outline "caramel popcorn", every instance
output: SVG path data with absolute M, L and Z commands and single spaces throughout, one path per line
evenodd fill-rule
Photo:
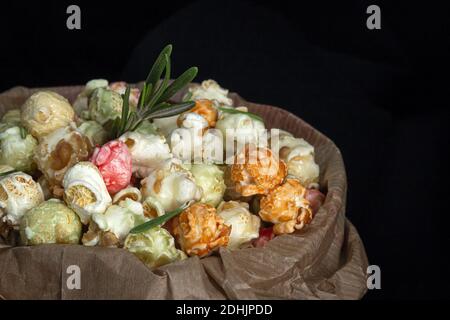
M 224 247 L 228 245 L 231 228 L 224 224 L 223 218 L 216 214 L 216 209 L 208 204 L 196 203 L 186 209 L 177 217 L 173 221 L 173 233 L 184 252 L 191 256 L 205 257 L 220 247 Z
M 199 100 L 195 101 L 195 105 L 192 109 L 185 113 L 184 113 L 178 117 L 177 123 L 179 127 L 182 127 L 187 114 L 192 113 L 198 114 L 204 118 L 207 122 L 209 127 L 215 127 L 218 115 L 217 109 L 213 106 L 213 101 L 205 99 Z
M 61 186 L 65 174 L 70 167 L 81 161 L 88 160 L 92 149 L 91 143 L 89 139 L 75 129 L 69 126 L 69 127 L 60 128 L 43 137 L 36 148 L 34 158 L 40 171 L 44 174 L 49 183 L 50 189 L 55 193 L 54 187 Z
M 259 214 L 263 221 L 274 223 L 273 230 L 275 234 L 281 234 L 290 233 L 303 228 L 306 224 L 310 223 L 313 217 L 313 213 L 309 201 L 305 199 L 306 190 L 297 179 L 287 179 L 285 183 L 275 188 L 266 196 L 261 199 Z
M 249 196 L 257 194 L 266 194 L 272 189 L 281 184 L 287 173 L 286 163 L 274 157 L 270 149 L 257 147 L 251 148 L 247 145 L 242 152 L 235 157 L 235 161 L 231 168 L 231 179 L 235 184 L 236 191 L 243 196 Z

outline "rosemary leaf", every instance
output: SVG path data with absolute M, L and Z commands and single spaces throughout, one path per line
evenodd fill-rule
M 158 104 L 153 107 L 152 112 L 153 112 L 164 109 L 168 108 L 172 106 L 172 104 L 166 102 L 162 102 Z
M 129 112 L 129 104 L 130 88 L 128 85 L 126 88 L 125 94 L 121 97 L 123 97 L 123 101 L 122 112 L 120 120 L 119 135 L 121 135 L 125 132 L 125 128 L 127 124 L 128 120 Z
M 196 67 L 191 67 L 169 85 L 167 89 L 157 102 L 160 102 L 165 101 L 169 99 L 177 92 L 182 89 L 194 79 L 198 72 L 198 68 Z
M 130 230 L 131 235 L 132 234 L 136 234 L 141 233 L 145 231 L 163 224 L 172 218 L 180 214 L 186 207 L 185 205 L 174 210 L 156 218 L 139 225 Z
M 112 121 L 111 129 L 112 137 L 113 139 L 119 137 L 119 130 L 121 118 L 117 117 Z M 108 127 L 110 122 L 104 127 Z
M 148 108 L 149 110 L 153 109 L 153 107 L 159 100 L 161 96 L 164 92 L 165 91 L 170 80 L 170 75 L 171 69 L 170 60 L 168 56 L 166 54 L 165 58 L 166 62 L 165 69 L 165 75 L 163 80 L 157 90 L 156 90 L 148 103 Z
M 111 134 L 113 139 L 117 138 L 127 131 L 134 131 L 141 125 L 144 120 L 148 120 L 173 116 L 188 110 L 196 104 L 190 100 L 180 104 L 174 104 L 168 101 L 176 92 L 191 82 L 199 70 L 195 67 L 190 68 L 186 71 L 169 85 L 171 77 L 171 62 L 170 57 L 172 50 L 172 46 L 168 45 L 160 53 L 152 67 L 148 75 L 140 94 L 137 107 L 137 111 L 130 110 L 129 102 L 130 88 L 128 87 L 123 97 L 123 101 L 121 117 L 118 117 L 112 121 L 108 122 L 107 127 Z M 161 76 L 164 71 L 164 78 L 160 80 Z
M 167 61 L 165 57 L 167 56 L 170 57 L 172 50 L 172 45 L 170 44 L 163 49 L 157 58 L 150 71 L 146 80 L 146 84 L 152 85 L 152 90 L 149 92 L 154 93 L 152 92 L 156 87 L 156 85 L 160 78 L 166 66 Z M 148 101 L 143 101 L 146 102 Z M 143 103 L 146 104 L 148 103 Z
M 183 103 L 172 105 L 171 106 L 171 107 L 156 111 L 150 114 L 146 119 L 156 119 L 169 117 L 182 113 L 191 109 L 195 106 L 195 102 L 193 101 L 188 101 Z
M 17 172 L 17 170 L 8 170 L 10 171 L 5 171 L 7 172 L 0 173 L 0 177 L 2 177 L 6 176 L 15 172 Z
M 191 100 L 192 96 L 193 96 L 192 92 L 187 92 L 185 96 L 183 97 L 183 101 L 187 101 Z
M 143 87 L 140 93 L 138 102 L 137 106 L 137 110 L 141 109 L 143 107 L 144 103 L 145 96 L 147 95 L 148 86 L 145 82 L 143 86 Z
M 125 128 L 123 133 L 124 133 L 130 130 L 131 128 L 138 119 L 138 114 L 137 116 L 136 112 L 132 111 L 133 112 L 130 112 Z
M 23 127 L 21 126 L 19 127 L 20 131 L 20 134 L 22 139 L 26 139 L 27 134 L 27 130 Z
M 145 95 L 144 98 L 144 104 L 145 106 L 145 101 L 149 101 L 153 88 L 153 85 L 152 84 L 148 84 L 147 86 L 147 90 Z

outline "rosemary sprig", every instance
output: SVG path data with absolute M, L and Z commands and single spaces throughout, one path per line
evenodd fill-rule
M 0 173 L 0 177 L 3 177 L 13 173 L 17 172 L 17 170 L 11 170 L 4 172 Z
M 264 122 L 263 118 L 258 115 L 254 114 L 254 113 L 242 111 L 230 108 L 220 107 L 218 107 L 219 110 L 226 113 L 235 114 L 242 114 L 246 115 L 255 120 L 259 121 Z
M 130 230 L 131 235 L 132 234 L 138 234 L 155 227 L 163 224 L 172 218 L 180 214 L 187 206 L 183 206 L 176 209 L 156 218 L 139 225 Z
M 20 126 L 19 128 L 20 130 L 20 134 L 22 139 L 25 139 L 27 136 L 27 131 L 24 127 Z
M 198 72 L 197 67 L 192 67 L 187 70 L 170 84 L 171 72 L 171 63 L 170 56 L 172 52 L 172 45 L 167 45 L 161 52 L 154 63 L 147 77 L 140 94 L 136 110 L 131 110 L 129 104 L 129 98 L 130 90 L 128 86 L 123 98 L 122 114 L 120 118 L 116 118 L 112 124 L 112 131 L 113 138 L 117 138 L 127 131 L 132 131 L 138 128 L 142 121 L 173 116 L 191 109 L 196 103 L 192 101 L 186 101 L 182 103 L 171 103 L 169 99 L 194 79 Z M 164 72 L 163 80 L 160 79 Z

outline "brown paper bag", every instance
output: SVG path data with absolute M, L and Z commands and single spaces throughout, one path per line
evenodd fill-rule
M 14 235 L 8 239 L 0 238 L 0 298 L 7 299 L 227 299 L 360 299 L 366 292 L 366 271 L 368 263 L 363 244 L 355 228 L 345 217 L 346 190 L 347 186 L 345 169 L 340 151 L 332 141 L 299 118 L 280 108 L 247 102 L 236 94 L 231 94 L 235 104 L 248 106 L 249 110 L 264 117 L 268 127 L 284 129 L 314 145 L 316 153 L 316 160 L 321 167 L 320 184 L 326 191 L 326 200 L 309 226 L 293 234 L 278 236 L 262 248 L 249 248 L 232 251 L 222 248 L 216 255 L 201 259 L 194 257 L 151 270 L 127 250 L 98 247 L 86 247 L 79 245 L 44 245 L 32 247 L 15 246 Z M 37 90 L 17 87 L 0 94 L 0 116 L 7 110 L 20 107 L 27 97 Z M 73 101 L 82 88 L 82 86 L 50 88 Z M 73 265 L 79 266 L 81 289 L 75 289 L 67 285 L 73 272 L 69 267 Z

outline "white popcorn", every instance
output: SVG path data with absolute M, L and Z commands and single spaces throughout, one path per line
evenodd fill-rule
M 204 81 L 199 85 L 189 88 L 189 92 L 191 95 L 190 99 L 195 100 L 206 99 L 215 101 L 222 105 L 232 106 L 233 102 L 228 96 L 228 90 L 221 87 L 219 85 L 216 81 L 210 79 Z
M 105 212 L 107 208 L 111 205 L 112 201 L 111 197 L 108 192 L 100 172 L 95 165 L 90 162 L 79 162 L 67 171 L 64 177 L 63 183 L 64 189 L 64 198 L 68 206 L 74 210 L 79 216 L 82 223 L 84 224 L 88 224 L 93 214 L 101 214 Z
M 103 213 L 97 213 L 93 214 L 92 219 L 97 225 L 99 229 L 104 232 L 111 232 L 116 236 L 120 243 L 123 243 L 126 237 L 129 233 L 131 229 L 147 220 L 144 215 L 142 204 L 127 198 L 118 205 L 112 205 Z
M 226 225 L 231 226 L 231 231 L 228 244 L 228 248 L 233 249 L 237 249 L 243 244 L 248 242 L 253 239 L 258 238 L 260 225 L 261 222 L 259 217 L 249 212 L 249 204 L 245 202 L 230 201 L 228 202 L 222 202 L 219 206 L 217 210 L 218 215 L 223 218 Z
M 171 211 L 192 200 L 199 201 L 202 195 L 202 190 L 197 186 L 191 173 L 175 161 L 169 161 L 166 165 L 150 173 L 150 175 L 141 181 L 142 186 L 141 191 L 143 197 L 146 198 L 150 196 L 154 197 L 161 204 L 165 211 Z
M 167 160 L 173 157 L 167 144 L 165 138 L 159 135 L 149 135 L 136 132 L 127 132 L 118 139 L 123 142 L 128 146 L 132 159 L 132 163 L 133 173 L 136 173 L 140 178 L 147 176 L 152 171 L 159 167 Z
M 305 187 L 317 187 L 320 170 L 318 165 L 314 159 L 314 147 L 302 138 L 296 138 L 288 134 L 280 134 L 279 139 L 279 151 L 280 159 L 284 160 L 288 167 L 288 176 L 298 179 Z
M 22 217 L 27 211 L 43 202 L 44 200 L 44 195 L 40 185 L 32 179 L 32 177 L 27 174 L 20 172 L 12 173 L 4 177 L 0 181 L 0 205 L 1 211 L 6 215 L 2 218 L 7 224 L 14 227 L 18 226 Z

